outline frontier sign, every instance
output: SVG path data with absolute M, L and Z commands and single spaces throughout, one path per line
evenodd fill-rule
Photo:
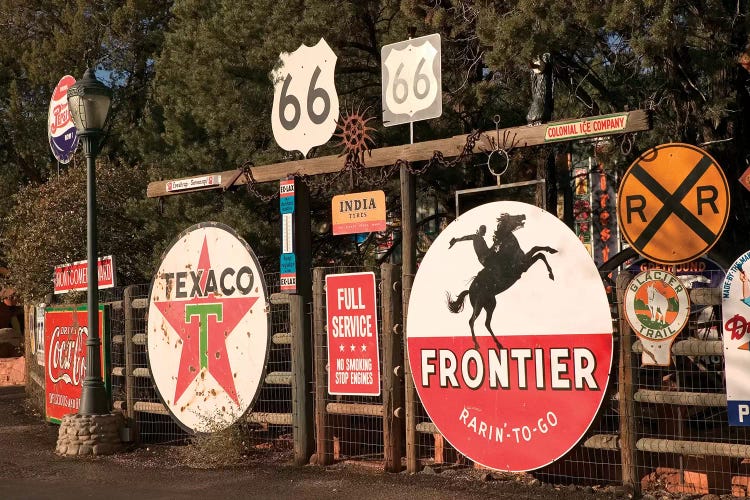
M 165 254 L 151 286 L 147 338 L 149 367 L 160 398 L 175 420 L 189 432 L 217 432 L 237 421 L 254 403 L 262 382 L 267 359 L 269 329 L 266 288 L 262 271 L 252 250 L 231 228 L 218 223 L 201 223 L 186 230 L 174 241 Z
M 502 201 L 482 205 L 461 215 L 440 234 L 428 251 L 416 275 L 409 304 L 407 330 L 407 347 L 416 389 L 429 416 L 446 439 L 462 454 L 486 467 L 508 471 L 531 471 L 557 460 L 575 446 L 592 423 L 605 396 L 612 359 L 612 322 L 604 288 L 592 259 L 575 234 L 556 217 L 530 204 Z

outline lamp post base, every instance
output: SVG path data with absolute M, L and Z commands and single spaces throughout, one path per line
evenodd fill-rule
M 123 451 L 124 445 L 120 437 L 122 429 L 126 426 L 124 417 L 120 412 L 100 415 L 91 415 L 69 414 L 62 418 L 55 452 L 60 455 L 71 456 L 94 455 L 107 455 Z

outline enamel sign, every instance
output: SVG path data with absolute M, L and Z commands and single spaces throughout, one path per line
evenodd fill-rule
M 84 380 L 86 376 L 86 364 L 88 332 L 88 318 L 87 305 L 76 307 L 51 307 L 46 309 L 44 324 L 45 382 L 45 412 L 47 420 L 59 423 L 65 414 L 78 413 Z M 99 305 L 99 324 L 101 372 L 107 394 L 110 389 L 109 350 L 110 343 L 104 306 Z
M 750 426 L 750 384 L 746 383 L 750 375 L 750 271 L 750 252 L 746 252 L 735 261 L 729 269 L 722 286 L 722 312 L 723 338 L 728 414 L 729 424 L 733 426 Z
M 383 122 L 385 126 L 390 126 L 439 117 L 442 113 L 441 58 L 441 39 L 439 33 L 402 41 L 381 47 Z
M 333 196 L 331 205 L 332 213 L 332 231 L 334 235 L 355 234 L 386 230 L 386 197 L 382 190 L 356 193 Z
M 643 257 L 664 264 L 677 264 L 691 261 L 707 253 L 719 239 L 728 221 L 730 202 L 728 182 L 720 165 L 704 150 L 688 144 L 670 143 L 655 147 L 645 152 L 631 164 L 623 178 L 618 193 L 618 218 L 623 235 L 629 244 Z
M 226 225 L 210 222 L 192 226 L 180 235 L 165 253 L 151 286 L 148 322 L 148 358 L 152 378 L 162 401 L 176 421 L 188 432 L 214 432 L 222 430 L 241 418 L 253 404 L 259 392 L 266 366 L 269 342 L 269 325 L 266 288 L 263 273 L 250 246 Z
M 326 143 L 330 138 L 335 130 L 339 114 L 339 101 L 334 81 L 334 71 L 337 57 L 323 38 L 313 47 L 302 45 L 292 53 L 281 53 L 279 65 L 272 73 L 274 85 L 274 96 L 272 112 L 272 128 L 275 140 L 282 149 L 289 151 L 300 151 L 305 157 L 311 148 Z
M 51 150 L 56 159 L 63 164 L 69 163 L 78 145 L 78 136 L 68 108 L 67 93 L 68 89 L 76 83 L 75 78 L 67 74 L 59 81 L 54 90 L 50 103 L 48 114 L 48 138 Z
M 690 313 L 690 302 L 688 289 L 679 277 L 669 272 L 658 269 L 650 269 L 636 275 L 629 283 L 623 299 L 626 319 L 637 336 L 641 339 L 643 347 L 642 365 L 669 366 L 671 361 L 671 346 L 679 332 L 686 326 Z
M 592 259 L 574 233 L 556 217 L 537 207 L 520 202 L 504 201 L 484 204 L 463 214 L 440 234 L 428 251 L 416 275 L 408 310 L 407 343 L 410 365 L 416 389 L 429 416 L 446 439 L 463 454 L 481 465 L 503 471 L 525 471 L 539 468 L 556 461 L 576 445 L 592 423 L 605 396 L 612 359 L 612 322 L 604 287 Z
M 328 393 L 334 395 L 351 395 L 380 396 L 380 378 L 375 275 L 371 271 L 370 272 L 326 275 L 326 295 L 328 367 Z

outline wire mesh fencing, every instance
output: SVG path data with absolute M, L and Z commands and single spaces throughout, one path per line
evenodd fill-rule
M 336 342 L 342 353 L 333 353 L 329 358 L 329 338 L 327 319 L 327 301 L 326 276 L 338 274 L 372 272 L 375 276 L 376 304 L 382 304 L 382 284 L 379 268 L 368 269 L 360 267 L 327 267 L 315 269 L 313 275 L 313 310 L 315 410 L 316 416 L 316 442 L 319 460 L 323 462 L 353 460 L 382 464 L 384 457 L 384 428 L 383 381 L 381 376 L 377 395 L 358 395 L 356 388 L 349 393 L 340 388 L 349 383 L 339 378 L 375 370 L 384 377 L 389 375 L 383 369 L 384 352 L 382 340 L 378 342 L 377 367 L 354 367 L 353 363 L 366 358 L 372 360 L 367 351 L 368 345 L 358 336 L 347 337 L 345 342 Z M 382 319 L 380 309 L 376 306 L 375 338 L 379 338 L 382 330 Z M 330 382 L 335 379 L 338 388 L 332 388 Z M 333 367 L 328 362 L 335 358 Z

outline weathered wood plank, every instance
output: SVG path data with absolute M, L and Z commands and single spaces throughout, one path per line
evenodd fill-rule
M 462 134 L 449 138 L 422 142 L 413 144 L 385 147 L 372 150 L 365 160 L 367 168 L 381 167 L 392 165 L 398 160 L 413 162 L 423 161 L 431 159 L 435 151 L 440 151 L 447 158 L 458 156 L 464 148 L 468 136 Z M 314 175 L 338 172 L 344 167 L 345 157 L 336 155 L 322 157 L 290 161 L 254 167 L 250 168 L 253 178 L 259 183 L 275 181 L 286 178 L 291 175 Z M 499 130 L 500 146 L 506 149 L 513 147 L 526 147 L 544 144 L 546 128 L 561 123 L 569 122 L 569 120 L 534 127 L 524 126 L 513 127 Z M 643 110 L 636 110 L 627 113 L 627 124 L 624 130 L 602 133 L 601 135 L 614 135 L 649 130 L 651 126 L 648 113 Z M 208 186 L 191 190 L 183 190 L 176 192 L 167 192 L 166 185 L 170 180 L 150 182 L 147 189 L 147 196 L 151 198 L 191 192 L 222 188 L 222 185 Z M 484 131 L 474 146 L 474 151 L 489 150 L 493 149 L 488 138 L 495 138 L 498 132 L 494 130 Z M 236 177 L 235 186 L 247 183 L 244 176 L 237 177 L 238 170 L 234 169 L 207 175 L 221 175 L 222 179 Z

